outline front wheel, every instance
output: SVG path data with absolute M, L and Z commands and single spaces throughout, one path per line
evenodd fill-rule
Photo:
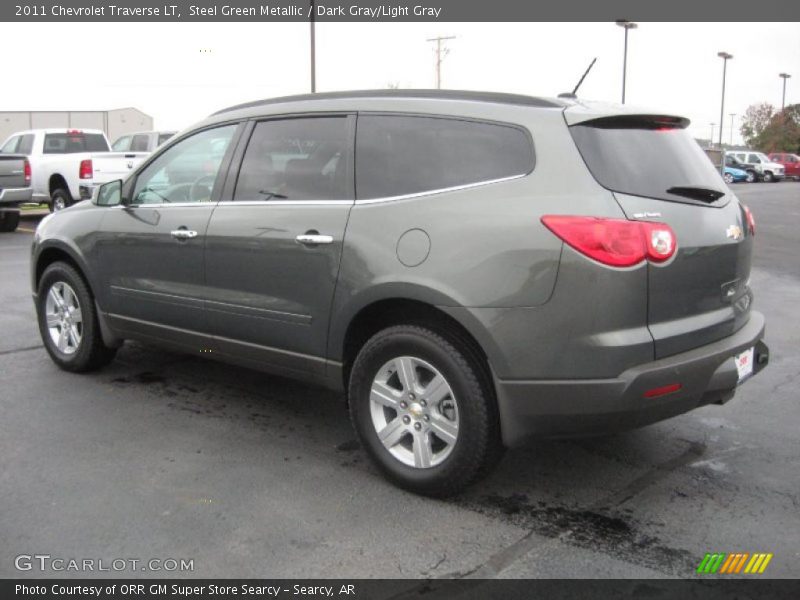
M 733 175 L 729 173 L 725 173 L 723 176 L 725 182 L 729 184 L 733 183 L 734 179 Z
M 763 177 L 763 181 L 769 183 L 769 182 L 773 182 L 775 179 L 772 173 L 768 171 L 764 173 Z
M 63 262 L 56 262 L 47 267 L 39 281 L 36 306 L 40 333 L 46 349 L 54 362 L 61 368 L 68 371 L 80 372 L 94 370 L 105 365 L 113 359 L 117 349 L 106 347 L 102 340 L 94 302 L 91 292 L 81 276 L 71 265 Z
M 349 398 L 351 417 L 357 433 L 368 454 L 385 476 L 399 486 L 414 492 L 435 497 L 444 497 L 457 493 L 480 477 L 496 462 L 502 451 L 496 405 L 491 386 L 475 354 L 460 343 L 431 329 L 414 325 L 401 325 L 388 328 L 373 336 L 359 352 L 352 369 L 349 384 Z
M 748 170 L 747 173 L 746 178 L 746 182 L 748 183 L 752 183 L 758 180 L 755 172 L 751 170 Z

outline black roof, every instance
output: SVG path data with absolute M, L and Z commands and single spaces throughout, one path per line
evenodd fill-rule
M 377 90 L 365 90 L 319 93 L 288 96 L 261 100 L 240 104 L 217 111 L 212 115 L 218 115 L 236 110 L 283 103 L 333 99 L 387 98 L 409 98 L 458 100 L 499 103 L 545 108 L 562 108 L 566 105 L 553 100 L 524 95 L 492 92 L 449 90 L 419 89 L 381 89 Z

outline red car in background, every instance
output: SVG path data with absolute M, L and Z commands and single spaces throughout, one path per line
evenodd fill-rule
M 784 166 L 786 178 L 793 178 L 796 180 L 800 180 L 800 156 L 790 153 L 769 153 L 769 159 Z

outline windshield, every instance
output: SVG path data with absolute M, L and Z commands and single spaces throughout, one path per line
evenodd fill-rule
M 598 119 L 570 127 L 571 134 L 591 173 L 600 184 L 610 190 L 622 193 L 677 202 L 695 201 L 699 204 L 709 204 L 723 195 L 726 188 L 718 172 L 698 144 L 685 129 L 686 121 L 667 117 L 641 117 L 619 116 Z M 691 193 L 698 189 L 700 194 Z

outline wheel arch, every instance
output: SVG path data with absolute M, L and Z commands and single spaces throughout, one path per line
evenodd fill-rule
M 328 344 L 330 359 L 341 363 L 342 384 L 345 390 L 353 362 L 359 350 L 370 337 L 382 329 L 399 324 L 413 324 L 426 325 L 462 343 L 481 365 L 484 370 L 487 383 L 492 387 L 492 362 L 493 350 L 485 332 L 477 321 L 466 323 L 447 312 L 446 307 L 458 305 L 443 294 L 431 289 L 405 286 L 402 295 L 394 285 L 389 285 L 380 293 L 370 293 L 365 297 L 353 302 L 333 319 Z

